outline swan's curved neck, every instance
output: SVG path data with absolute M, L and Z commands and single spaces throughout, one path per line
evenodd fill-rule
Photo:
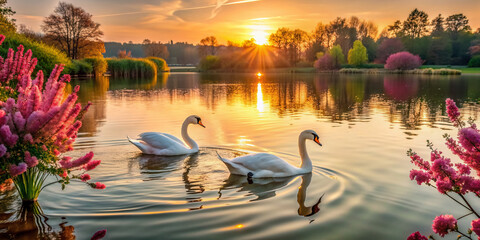
M 189 136 L 187 131 L 190 124 L 190 123 L 187 118 L 183 123 L 182 126 L 181 132 L 182 136 L 183 139 L 186 143 L 191 149 L 198 150 L 198 146 L 196 142 Z
M 303 136 L 303 134 L 302 133 L 299 137 L 298 141 L 299 151 L 302 162 L 300 168 L 306 172 L 311 172 L 312 170 L 312 163 L 307 152 L 306 147 L 306 142 L 307 138 Z

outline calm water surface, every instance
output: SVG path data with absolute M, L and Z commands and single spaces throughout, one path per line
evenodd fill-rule
M 431 220 L 442 212 L 462 216 L 463 210 L 433 190 L 410 181 L 408 175 L 412 166 L 405 153 L 411 147 L 425 157 L 429 154 L 424 142 L 429 138 L 443 151 L 442 133 L 455 133 L 445 114 L 444 99 L 450 97 L 457 101 L 466 116 L 477 117 L 480 94 L 480 76 L 457 77 L 303 74 L 266 74 L 261 78 L 248 74 L 221 74 L 212 75 L 174 73 L 153 79 L 89 79 L 73 81 L 81 86 L 80 96 L 81 102 L 92 101 L 93 105 L 86 117 L 73 155 L 78 156 L 92 150 L 103 163 L 91 173 L 94 180 L 107 184 L 106 190 L 94 190 L 80 183 L 72 183 L 62 192 L 59 185 L 48 186 L 38 198 L 45 217 L 35 217 L 27 211 L 22 211 L 13 191 L 2 195 L 0 235 L 9 232 L 23 239 L 56 237 L 89 239 L 95 231 L 107 228 L 107 239 L 224 239 L 228 238 L 253 239 L 405 239 L 413 230 L 431 234 Z M 216 157 L 215 150 L 226 157 L 240 156 L 251 151 L 275 153 L 293 164 L 299 164 L 297 136 L 304 129 L 312 129 L 319 133 L 323 148 L 309 141 L 307 147 L 314 166 L 312 174 L 288 178 L 255 180 L 249 183 L 245 177 L 230 176 L 226 168 Z M 200 115 L 207 128 L 190 125 L 189 132 L 201 147 L 200 152 L 191 156 L 165 157 L 143 155 L 125 139 L 146 131 L 159 131 L 179 135 L 182 121 L 190 114 Z

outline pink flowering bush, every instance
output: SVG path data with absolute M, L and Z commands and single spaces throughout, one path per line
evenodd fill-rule
M 418 55 L 414 55 L 408 52 L 404 51 L 402 52 L 394 53 L 387 58 L 385 66 L 384 65 L 385 69 L 394 70 L 411 70 L 417 68 L 421 66 L 423 62 L 419 56 Z
M 0 58 L 0 90 L 0 97 L 7 99 L 0 102 L 0 182 L 4 182 L 8 179 L 12 179 L 21 198 L 25 201 L 35 201 L 43 187 L 48 176 L 52 175 L 57 178 L 57 182 L 62 184 L 62 189 L 73 179 L 77 179 L 87 182 L 91 178 L 85 172 L 93 169 L 100 164 L 100 160 L 93 160 L 93 151 L 73 161 L 71 157 L 62 155 L 74 149 L 72 146 L 77 136 L 78 131 L 82 124 L 81 120 L 83 115 L 89 107 L 90 103 L 83 107 L 77 102 L 79 86 L 75 87 L 72 93 L 65 97 L 65 88 L 70 80 L 70 75 L 60 76 L 64 65 L 56 65 L 45 84 L 43 72 L 39 70 L 34 79 L 30 78 L 37 62 L 29 49 L 25 54 L 23 47 L 19 46 L 16 53 L 10 48 L 6 59 Z M 94 188 L 102 189 L 106 186 L 98 182 L 89 184 Z M 0 45 L 5 36 L 0 35 Z
M 328 53 L 327 53 L 314 62 L 314 67 L 319 70 L 331 70 L 335 69 L 335 61 L 333 57 Z
M 430 160 L 425 160 L 410 149 L 408 152 L 412 163 L 418 168 L 410 170 L 410 179 L 416 181 L 418 185 L 422 184 L 436 188 L 438 192 L 450 198 L 470 212 L 468 214 L 457 219 L 451 215 L 442 215 L 438 216 L 433 220 L 432 229 L 435 233 L 442 237 L 451 232 L 455 232 L 459 234 L 457 239 L 464 237 L 469 239 L 473 239 L 472 234 L 476 234 L 478 239 L 480 240 L 480 217 L 479 213 L 470 203 L 466 198 L 466 194 L 470 193 L 470 195 L 480 198 L 480 133 L 472 119 L 465 123 L 462 119 L 458 108 L 453 100 L 447 98 L 446 103 L 446 110 L 449 118 L 453 125 L 458 128 L 458 135 L 456 139 L 446 134 L 444 136 L 447 148 L 462 161 L 458 163 L 453 163 L 450 158 L 443 156 L 442 152 L 433 148 L 433 144 L 428 142 L 427 146 L 431 149 Z M 471 222 L 471 226 L 466 233 L 461 232 L 458 227 L 458 220 L 469 215 L 474 215 L 476 219 Z M 407 239 L 427 239 L 417 232 L 411 234 Z

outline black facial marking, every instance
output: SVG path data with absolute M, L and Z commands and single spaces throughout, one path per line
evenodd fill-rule
M 197 120 L 197 124 L 200 123 L 201 119 L 202 118 L 196 117 L 195 117 Z

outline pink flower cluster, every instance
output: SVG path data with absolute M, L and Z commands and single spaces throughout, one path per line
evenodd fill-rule
M 17 49 L 18 50 L 15 54 L 14 50 L 9 48 L 7 56 L 4 60 L 1 56 L 0 59 L 0 81 L 3 85 L 3 83 L 7 83 L 13 79 L 19 79 L 23 78 L 23 76 L 27 75 L 31 75 L 37 63 L 37 59 L 32 57 L 32 51 L 28 50 L 25 54 L 24 52 L 24 48 L 21 44 Z M 0 45 L 4 41 L 5 37 L 2 35 L 0 35 Z
M 460 113 L 458 108 L 453 100 L 447 98 L 446 103 L 447 113 L 451 122 L 458 128 L 458 136 L 456 140 L 445 134 L 446 144 L 453 154 L 459 157 L 464 162 L 453 164 L 449 158 L 442 156 L 442 152 L 436 150 L 429 144 L 432 150 L 429 162 L 423 159 L 415 153 L 410 150 L 409 153 L 411 160 L 418 168 L 410 170 L 410 179 L 417 181 L 418 185 L 425 184 L 435 186 L 440 193 L 447 194 L 450 198 L 449 192 L 457 194 L 467 204 L 461 205 L 469 210 L 479 218 L 471 222 L 472 226 L 472 231 L 476 233 L 480 240 L 480 216 L 462 195 L 469 193 L 473 193 L 480 198 L 480 133 L 475 124 L 471 122 L 469 127 L 465 127 L 466 124 L 460 120 Z M 457 220 L 451 215 L 440 215 L 434 219 L 432 227 L 433 231 L 442 237 L 452 231 L 459 232 L 457 226 Z M 410 235 L 408 239 L 423 239 L 421 235 L 417 232 Z
M 56 65 L 45 84 L 43 71 L 38 71 L 35 78 L 30 78 L 37 63 L 36 58 L 32 58 L 32 53 L 30 49 L 24 54 L 24 46 L 19 46 L 16 53 L 10 48 L 6 59 L 0 58 L 0 86 L 12 80 L 17 80 L 18 99 L 10 98 L 5 102 L 0 102 L 0 156 L 8 159 L 12 151 L 16 151 L 15 156 L 23 156 L 23 162 L 14 161 L 10 166 L 8 171 L 12 177 L 18 176 L 27 170 L 40 164 L 44 164 L 58 169 L 58 174 L 66 179 L 71 170 L 82 170 L 87 171 L 92 170 L 100 164 L 100 160 L 93 160 L 93 152 L 89 152 L 84 156 L 72 161 L 67 156 L 58 161 L 60 154 L 73 150 L 73 144 L 77 137 L 78 131 L 82 125 L 81 118 L 90 106 L 91 102 L 82 108 L 81 104 L 77 103 L 79 86 L 75 86 L 72 93 L 65 97 L 65 89 L 70 79 L 69 75 L 60 76 L 64 66 Z M 52 159 L 40 159 L 32 155 L 30 151 L 18 152 L 18 144 L 28 146 L 41 146 L 41 150 L 56 156 Z M 0 35 L 0 44 L 6 38 Z
M 330 70 L 335 69 L 335 61 L 333 57 L 328 53 L 327 53 L 314 62 L 314 66 L 316 69 L 323 70 Z
M 417 231 L 418 232 L 412 233 L 409 237 L 408 235 L 407 240 L 428 240 L 428 238 L 422 235 Z
M 387 58 L 385 66 L 384 65 L 385 69 L 394 70 L 409 70 L 417 68 L 421 66 L 423 62 L 419 56 L 418 55 L 414 55 L 408 52 L 404 51 L 402 52 L 394 53 Z
M 456 230 L 457 224 L 457 220 L 451 215 L 442 215 L 438 216 L 434 219 L 432 227 L 433 231 L 443 237 L 451 231 L 452 231 Z

